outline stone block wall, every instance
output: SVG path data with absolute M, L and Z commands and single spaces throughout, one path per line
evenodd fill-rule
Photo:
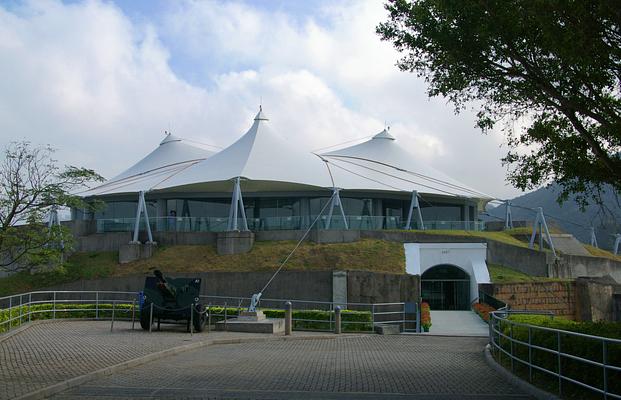
M 493 284 L 493 291 L 492 295 L 498 299 L 510 305 L 511 309 L 520 310 L 553 311 L 555 315 L 575 319 L 576 315 L 576 287 L 575 282 L 529 282 L 521 283 Z

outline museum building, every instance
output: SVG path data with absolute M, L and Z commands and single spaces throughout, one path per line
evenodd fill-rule
M 314 153 L 291 143 L 271 130 L 269 119 L 261 109 L 246 133 L 225 149 L 215 152 L 194 145 L 169 133 L 155 150 L 119 175 L 80 194 L 85 198 L 102 200 L 106 206 L 94 213 L 87 213 L 82 210 L 72 209 L 72 219 L 95 219 L 98 232 L 133 231 L 141 208 L 146 212 L 151 230 L 210 232 L 233 230 L 301 230 L 313 225 L 314 229 L 454 229 L 477 230 L 482 228 L 477 216 L 491 198 L 422 163 L 396 140 L 386 129 L 364 142 L 323 153 Z M 140 224 L 145 229 L 143 217 Z

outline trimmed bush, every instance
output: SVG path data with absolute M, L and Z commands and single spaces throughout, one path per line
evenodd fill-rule
M 20 325 L 20 311 L 21 313 L 21 324 L 29 322 L 28 312 L 31 311 L 30 320 L 42 320 L 54 318 L 53 304 L 47 303 L 45 304 L 35 304 L 30 306 L 26 305 L 11 308 L 9 317 L 9 309 L 4 309 L 0 310 L 0 333 L 4 332 L 9 330 L 9 323 L 5 322 L 10 319 L 15 318 L 10 324 L 11 327 L 16 327 Z M 95 304 L 79 304 L 57 303 L 56 306 L 55 318 L 59 319 L 70 318 L 96 318 Z M 132 304 L 119 303 L 115 305 L 115 318 L 131 318 L 132 312 Z M 111 318 L 113 308 L 111 303 L 100 303 L 98 318 Z M 136 319 L 139 320 L 139 309 L 137 305 L 136 310 Z
M 333 311 L 315 310 L 293 310 L 293 330 L 307 330 L 330 331 L 334 330 L 334 324 L 335 316 Z M 341 314 L 342 320 L 342 331 L 347 332 L 369 332 L 373 330 L 371 313 L 367 311 L 359 311 L 343 310 Z M 59 319 L 68 318 L 96 318 L 95 304 L 70 304 L 56 304 L 55 318 Z M 20 307 L 22 315 L 21 323 L 27 323 L 29 307 L 25 306 L 12 307 L 10 318 L 8 309 L 0 310 L 0 333 L 7 331 L 9 327 L 9 323 L 4 323 L 11 318 L 17 318 L 10 323 L 12 327 L 20 326 Z M 54 317 L 53 304 L 35 304 L 30 307 L 31 314 L 30 319 L 35 320 L 51 319 Z M 131 318 L 132 312 L 132 304 L 115 304 L 115 318 Z M 225 307 L 212 306 L 209 310 L 213 323 L 223 320 L 225 316 Z M 112 304 L 101 303 L 99 307 L 98 317 L 104 319 L 112 318 Z M 284 318 L 284 310 L 274 309 L 263 309 L 265 315 L 269 318 Z M 238 316 L 239 308 L 226 307 L 226 317 L 233 317 Z M 136 320 L 140 319 L 140 310 L 136 304 Z

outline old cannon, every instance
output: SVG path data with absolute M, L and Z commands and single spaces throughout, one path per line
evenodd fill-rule
M 149 330 L 154 322 L 158 323 L 158 330 L 161 322 L 186 321 L 188 332 L 191 324 L 193 324 L 194 331 L 201 332 L 204 328 L 207 317 L 206 311 L 204 311 L 199 298 L 201 282 L 201 278 L 165 278 L 160 270 L 154 270 L 154 276 L 146 278 L 140 306 L 140 325 L 145 330 Z

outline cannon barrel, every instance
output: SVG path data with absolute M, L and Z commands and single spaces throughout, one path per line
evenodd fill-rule
M 168 283 L 164 277 L 161 271 L 155 269 L 154 274 L 157 280 L 157 287 L 162 293 L 166 297 L 174 300 L 176 296 L 176 288 Z

